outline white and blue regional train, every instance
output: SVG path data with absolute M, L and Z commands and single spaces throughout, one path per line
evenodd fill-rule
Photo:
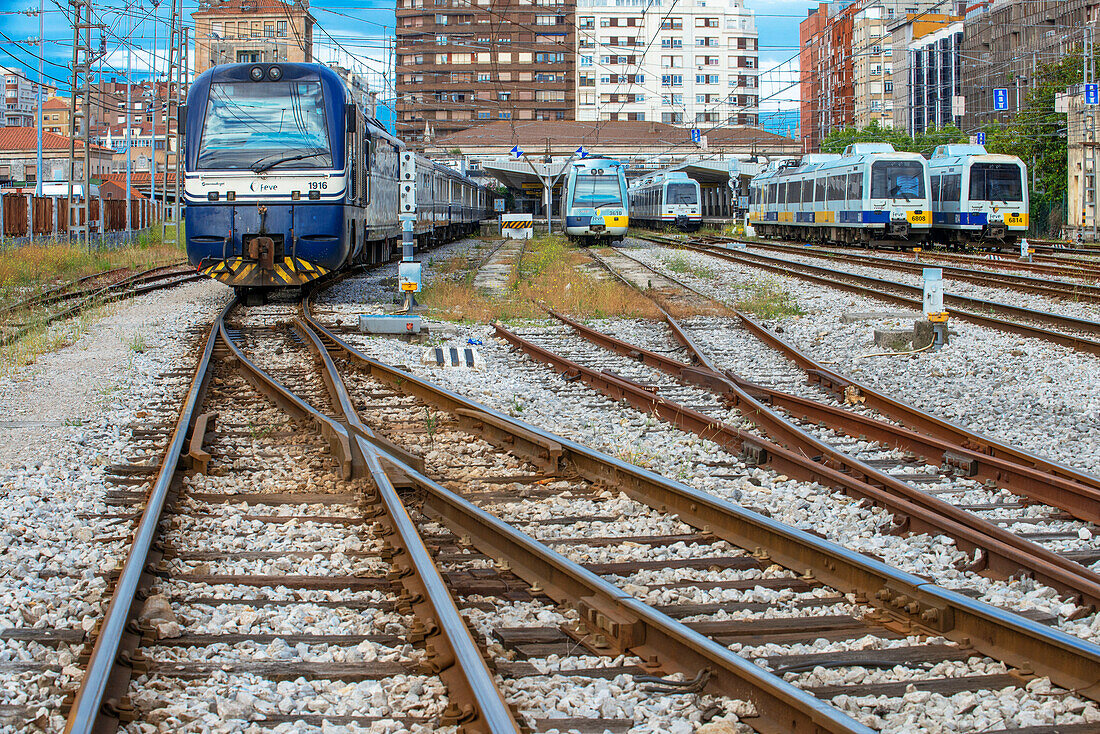
M 579 241 L 583 244 L 611 241 L 621 242 L 626 233 L 629 222 L 629 200 L 624 167 L 620 162 L 600 156 L 590 156 L 582 160 L 571 163 L 566 179 L 561 208 L 562 229 L 570 239 Z
M 700 187 L 697 181 L 690 178 L 682 171 L 659 171 L 636 181 L 629 189 L 630 201 L 630 215 L 633 222 L 638 225 L 655 228 L 674 227 L 683 231 L 696 231 L 702 224 Z
M 933 215 L 933 237 L 937 243 L 955 246 L 978 245 L 1010 245 L 1026 233 L 1029 226 L 1029 206 L 1026 165 L 1016 156 L 988 154 L 983 145 L 950 144 L 936 147 L 929 165 Z
M 320 64 L 222 64 L 200 75 L 192 86 L 180 118 L 186 132 L 184 150 L 184 193 L 187 251 L 190 262 L 201 271 L 245 293 L 304 284 L 352 264 L 384 262 L 390 258 L 402 236 L 398 212 L 399 154 L 406 147 L 352 101 L 343 81 L 330 69 Z M 421 247 L 475 230 L 489 211 L 486 189 L 449 168 L 416 157 L 416 240 Z
M 750 222 L 759 234 L 765 237 L 800 238 L 824 242 L 858 244 L 867 246 L 919 244 L 929 239 L 932 217 L 927 161 L 919 154 L 894 151 L 893 145 L 882 143 L 856 143 L 847 147 L 844 154 L 808 154 L 799 162 L 775 163 L 750 181 Z

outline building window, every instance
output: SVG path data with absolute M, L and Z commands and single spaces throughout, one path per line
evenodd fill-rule
M 683 26 L 682 18 L 667 18 L 662 21 L 662 30 L 682 30 Z
M 513 114 L 509 111 L 503 111 L 499 113 L 499 118 L 502 119 L 511 119 Z
M 683 75 L 662 75 L 662 87 L 683 87 Z
M 884 91 L 887 92 L 892 92 L 893 90 L 893 82 L 891 81 L 885 81 L 884 84 Z
M 579 29 L 593 29 L 595 26 L 594 17 L 590 16 L 586 16 L 579 19 Z
M 438 25 L 444 25 L 444 26 L 448 24 L 448 16 L 444 14 L 435 14 L 435 24 Z
M 593 65 L 593 55 L 582 55 L 581 60 L 580 67 L 589 67 Z
M 478 119 L 485 120 L 490 119 L 490 112 L 486 111 L 478 111 Z
M 264 27 L 264 38 L 274 38 L 275 31 L 273 22 L 265 22 Z
M 277 21 L 276 26 L 276 37 L 284 38 L 287 37 L 288 30 L 287 25 L 287 21 Z

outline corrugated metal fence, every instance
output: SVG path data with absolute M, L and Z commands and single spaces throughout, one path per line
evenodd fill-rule
M 24 238 L 32 235 L 36 236 L 65 235 L 69 219 L 67 215 L 64 197 L 36 197 L 30 194 L 1 194 L 0 199 L 0 231 L 4 238 Z M 93 235 L 124 231 L 126 227 L 126 201 L 119 200 L 102 200 L 93 197 L 89 203 L 90 230 Z M 136 230 L 148 227 L 161 218 L 162 206 L 160 202 L 153 202 L 147 199 L 135 199 L 131 202 L 131 227 Z M 82 203 L 74 199 L 72 203 L 74 226 L 83 225 L 84 211 Z M 33 231 L 28 231 L 28 224 L 33 222 Z

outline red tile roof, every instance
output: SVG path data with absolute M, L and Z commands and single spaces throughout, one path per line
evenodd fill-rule
M 36 151 L 38 146 L 37 141 L 37 127 L 1 127 L 0 132 L 0 151 Z M 69 137 L 43 131 L 43 150 L 68 150 L 70 142 Z M 91 150 L 103 153 L 114 153 L 111 149 L 93 145 Z M 76 142 L 76 149 L 83 150 L 83 141 L 77 137 Z
M 53 97 L 43 102 L 43 109 L 70 109 L 70 102 L 68 99 L 59 97 Z

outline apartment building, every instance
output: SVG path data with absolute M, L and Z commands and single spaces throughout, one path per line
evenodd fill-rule
M 37 118 L 39 85 L 25 77 L 22 71 L 0 66 L 0 73 L 4 81 L 4 110 L 0 120 L 0 124 L 10 127 L 37 127 Z M 56 88 L 43 85 L 41 94 L 43 101 L 56 92 Z
M 887 21 L 887 8 L 881 5 L 869 5 L 855 11 L 852 18 L 852 85 L 854 97 L 854 124 L 858 127 L 866 127 L 875 122 L 882 127 L 893 127 L 893 46 L 888 42 Z
M 199 8 L 191 14 L 195 25 L 195 44 L 194 64 L 197 75 L 218 64 L 260 62 L 311 62 L 313 58 L 313 34 L 314 20 L 309 11 L 308 0 L 285 3 L 278 0 L 201 0 Z
M 466 128 L 500 120 L 570 120 L 574 118 L 575 20 L 574 5 L 560 0 L 396 0 L 396 124 L 398 136 L 415 146 Z
M 899 17 L 923 15 L 944 4 L 938 0 L 858 0 L 854 2 L 820 3 L 800 25 L 800 73 L 801 107 L 800 124 L 804 152 L 818 151 L 821 141 L 832 131 L 851 126 L 863 127 L 875 122 L 882 126 L 892 126 L 894 121 L 894 45 L 887 31 Z
M 720 125 L 757 125 L 759 112 L 759 73 L 757 34 L 753 13 L 738 0 L 711 2 L 694 0 L 579 0 L 577 10 L 577 73 L 576 120 L 654 121 L 674 125 L 709 128 Z

